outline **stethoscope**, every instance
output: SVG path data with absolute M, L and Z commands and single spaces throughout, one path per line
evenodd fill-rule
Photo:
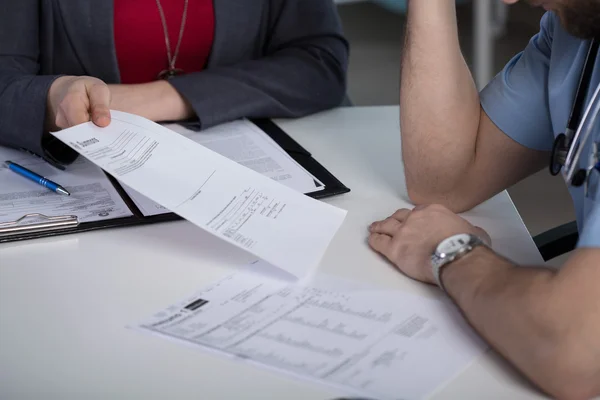
M 600 162 L 598 154 L 598 143 L 593 143 L 592 155 L 587 169 L 579 168 L 579 161 L 585 145 L 591 136 L 595 122 L 600 112 L 600 83 L 596 89 L 590 102 L 583 113 L 585 98 L 589 90 L 596 57 L 598 53 L 599 44 L 597 40 L 592 39 L 581 74 L 574 101 L 565 132 L 558 135 L 554 142 L 550 162 L 550 173 L 557 176 L 564 166 L 563 176 L 567 184 L 575 187 L 579 187 L 588 182 L 590 175 L 594 169 L 600 171 Z

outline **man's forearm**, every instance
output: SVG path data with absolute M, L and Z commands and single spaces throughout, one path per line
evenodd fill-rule
M 192 108 L 184 98 L 166 81 L 158 81 L 143 84 L 131 85 L 109 85 L 112 94 L 111 109 L 122 111 L 142 116 L 153 121 L 178 121 L 191 118 L 194 114 Z
M 580 315 L 585 313 L 573 296 L 563 294 L 558 287 L 558 275 L 550 269 L 518 267 L 485 247 L 480 246 L 442 271 L 442 281 L 447 291 L 476 330 L 497 350 L 544 390 L 559 397 L 582 393 L 583 399 L 591 391 L 600 389 L 593 382 L 597 381 L 596 370 L 597 345 L 584 343 L 589 336 L 582 325 Z
M 480 113 L 479 97 L 470 72 L 460 50 L 454 0 L 409 0 L 406 44 L 403 49 L 401 79 L 400 104 L 403 159 L 406 165 L 406 178 L 409 191 L 412 197 L 428 197 L 424 202 L 431 202 L 429 195 L 437 196 L 453 189 L 473 160 Z

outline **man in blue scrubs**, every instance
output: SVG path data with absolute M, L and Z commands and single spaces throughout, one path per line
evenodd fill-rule
M 577 215 L 580 238 L 577 248 L 559 271 L 529 266 L 518 266 L 497 254 L 484 244 L 490 240 L 487 234 L 455 214 L 469 209 L 548 165 L 554 138 L 565 130 L 591 39 L 600 37 L 600 0 L 541 0 L 529 2 L 547 9 L 538 32 L 528 44 L 480 94 L 477 90 L 459 47 L 454 0 L 409 0 L 406 46 L 403 51 L 401 83 L 401 129 L 406 178 L 409 195 L 418 206 L 412 210 L 403 209 L 386 219 L 370 225 L 369 244 L 411 278 L 440 285 L 455 302 L 475 329 L 495 348 L 544 391 L 555 397 L 581 399 L 600 395 L 600 184 L 600 170 L 592 170 L 587 185 L 570 188 Z M 592 143 L 600 141 L 600 120 L 581 154 L 580 166 L 587 169 L 592 153 Z M 600 61 L 596 58 L 584 106 L 588 104 L 600 80 Z M 503 0 L 512 4 L 518 0 Z

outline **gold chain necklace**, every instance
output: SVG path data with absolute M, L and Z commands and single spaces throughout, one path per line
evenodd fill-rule
M 175 65 L 179 52 L 187 17 L 188 0 L 185 0 L 184 9 L 180 26 L 179 36 L 174 55 L 171 55 L 171 48 L 166 20 L 160 0 L 156 0 L 157 7 L 158 7 L 164 32 L 168 61 L 168 68 L 162 71 L 158 75 L 158 79 L 169 79 L 175 76 L 182 74 L 183 70 L 175 68 Z

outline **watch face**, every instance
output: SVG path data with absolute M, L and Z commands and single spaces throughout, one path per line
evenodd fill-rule
M 460 234 L 451 237 L 447 239 L 440 243 L 437 250 L 438 254 L 442 255 L 445 254 L 451 254 L 456 252 L 462 248 L 470 242 L 470 235 L 466 234 Z

